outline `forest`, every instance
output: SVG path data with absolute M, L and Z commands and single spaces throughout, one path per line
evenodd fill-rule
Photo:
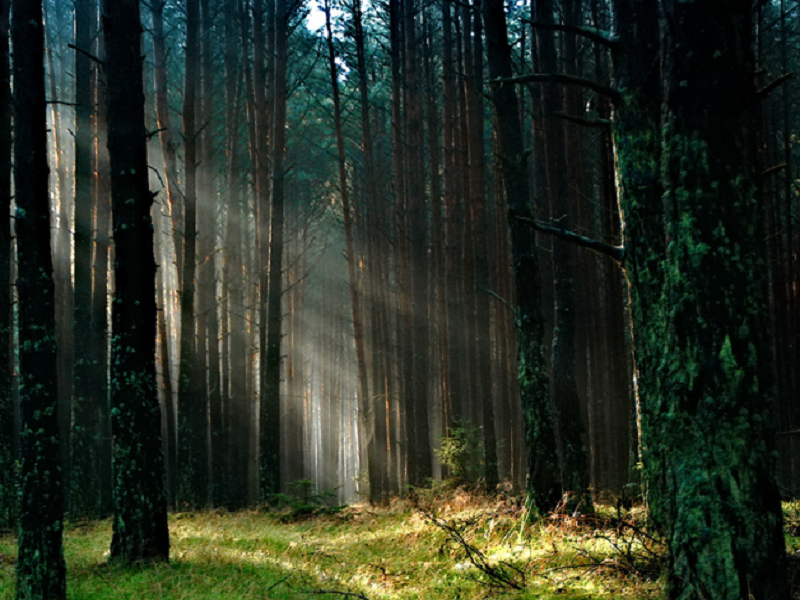
M 0 0 L 0 212 L 10 219 L 0 230 L 0 600 L 342 598 L 667 598 L 671 600 L 786 600 L 800 596 L 800 83 L 800 2 L 787 0 Z

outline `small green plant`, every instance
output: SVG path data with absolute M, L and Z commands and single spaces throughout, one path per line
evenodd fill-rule
M 330 501 L 336 498 L 335 490 L 328 490 L 320 492 L 316 491 L 314 482 L 308 479 L 303 479 L 288 484 L 293 493 L 287 494 L 279 493 L 270 495 L 270 504 L 275 507 L 284 511 L 280 518 L 285 521 L 292 521 L 311 516 L 316 516 L 326 514 L 334 514 L 344 508 L 340 506 L 330 506 Z
M 448 435 L 442 437 L 440 447 L 436 452 L 437 456 L 443 465 L 449 470 L 451 477 L 461 482 L 474 483 L 481 479 L 483 468 L 483 444 L 480 434 L 479 428 L 473 425 L 468 421 L 460 421 L 449 429 Z

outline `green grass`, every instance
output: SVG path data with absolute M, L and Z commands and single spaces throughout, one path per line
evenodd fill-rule
M 523 591 L 493 588 L 467 558 L 463 548 L 406 502 L 396 501 L 384 508 L 355 505 L 337 514 L 291 523 L 259 511 L 177 514 L 170 516 L 171 563 L 132 568 L 106 564 L 111 533 L 109 521 L 67 525 L 64 535 L 70 600 L 218 600 L 343 598 L 347 596 L 310 594 L 324 589 L 361 594 L 370 600 L 519 598 L 528 599 L 649 598 L 658 594 L 658 581 L 626 569 L 624 557 L 611 546 L 620 542 L 613 529 L 596 521 L 580 523 L 565 517 L 528 525 L 520 511 L 507 502 L 477 498 L 458 491 L 445 498 L 431 496 L 425 503 L 442 523 L 452 524 L 468 544 L 482 551 L 492 567 L 506 561 L 526 575 Z M 13 599 L 15 538 L 8 536 L 0 538 L 0 600 Z M 639 539 L 628 540 L 633 553 L 642 559 L 640 566 L 651 566 Z M 505 571 L 519 579 L 519 573 L 507 567 Z

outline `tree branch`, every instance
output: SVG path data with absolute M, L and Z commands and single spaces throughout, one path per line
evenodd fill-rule
M 582 36 L 589 40 L 615 50 L 618 46 L 618 40 L 608 32 L 597 29 L 564 24 L 545 23 L 523 19 L 523 22 L 527 23 L 536 28 L 547 29 L 572 33 Z
M 609 119 L 589 119 L 569 114 L 562 111 L 554 112 L 554 115 L 562 119 L 582 126 L 598 128 L 610 128 L 611 122 Z
M 791 72 L 790 73 L 786 73 L 774 79 L 756 92 L 759 99 L 763 99 L 767 97 L 771 92 L 781 85 L 785 83 L 793 77 L 795 73 Z
M 779 172 L 783 170 L 787 167 L 786 163 L 782 163 L 777 165 L 772 166 L 761 172 L 760 177 L 766 177 L 772 175 Z
M 536 73 L 520 76 L 493 80 L 489 83 L 510 84 L 521 84 L 538 82 L 555 83 L 559 83 L 571 85 L 577 85 L 591 90 L 610 99 L 615 104 L 621 104 L 622 97 L 618 90 L 601 84 L 592 80 L 570 75 L 558 73 Z
M 529 226 L 538 231 L 550 234 L 560 239 L 591 250 L 598 253 L 608 256 L 621 265 L 624 261 L 625 255 L 623 247 L 610 245 L 600 241 L 589 238 L 561 228 L 548 225 L 534 219 L 523 217 L 515 217 L 521 222 Z
M 104 66 L 104 62 L 100 59 L 94 55 L 87 51 L 78 47 L 73 44 L 68 44 L 68 48 L 72 49 L 84 55 L 93 61 L 102 66 Z

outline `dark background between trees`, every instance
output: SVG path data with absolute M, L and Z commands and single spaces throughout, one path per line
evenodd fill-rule
M 167 557 L 165 509 L 254 506 L 306 479 L 344 502 L 364 498 L 374 502 L 461 472 L 441 456 L 443 440 L 466 437 L 475 445 L 477 477 L 491 493 L 501 482 L 526 493 L 534 510 L 551 511 L 568 491 L 570 508 L 590 509 L 593 501 L 635 497 L 644 472 L 654 518 L 670 535 L 670 592 L 677 597 L 686 581 L 707 586 L 701 566 L 717 560 L 685 540 L 703 539 L 694 511 L 720 517 L 719 530 L 762 518 L 757 532 L 730 550 L 734 586 L 747 578 L 759 598 L 782 593 L 778 501 L 800 495 L 798 199 L 798 83 L 800 11 L 794 2 L 536 0 L 505 6 L 496 0 L 304 3 L 300 0 L 160 0 L 115 2 L 43 0 L 44 56 L 14 63 L 14 104 L 9 94 L 9 2 L 0 2 L 0 196 L 14 226 L 0 233 L 0 279 L 10 284 L 0 300 L 0 527 L 26 526 L 29 471 L 37 459 L 60 463 L 52 507 L 75 518 L 115 516 L 114 557 L 129 559 Z M 27 124 L 48 136 L 37 167 L 21 163 Z M 26 228 L 33 217 L 46 222 L 52 255 L 27 260 L 35 239 Z M 43 440 L 58 447 L 27 454 L 44 415 Z M 16 508 L 15 461 L 20 459 L 23 503 Z M 12 111 L 17 181 L 11 186 Z M 689 506 L 690 498 L 704 498 L 719 511 Z M 742 491 L 747 509 L 729 499 Z M 709 487 L 682 485 L 706 477 Z M 147 516 L 134 524 L 123 511 Z

